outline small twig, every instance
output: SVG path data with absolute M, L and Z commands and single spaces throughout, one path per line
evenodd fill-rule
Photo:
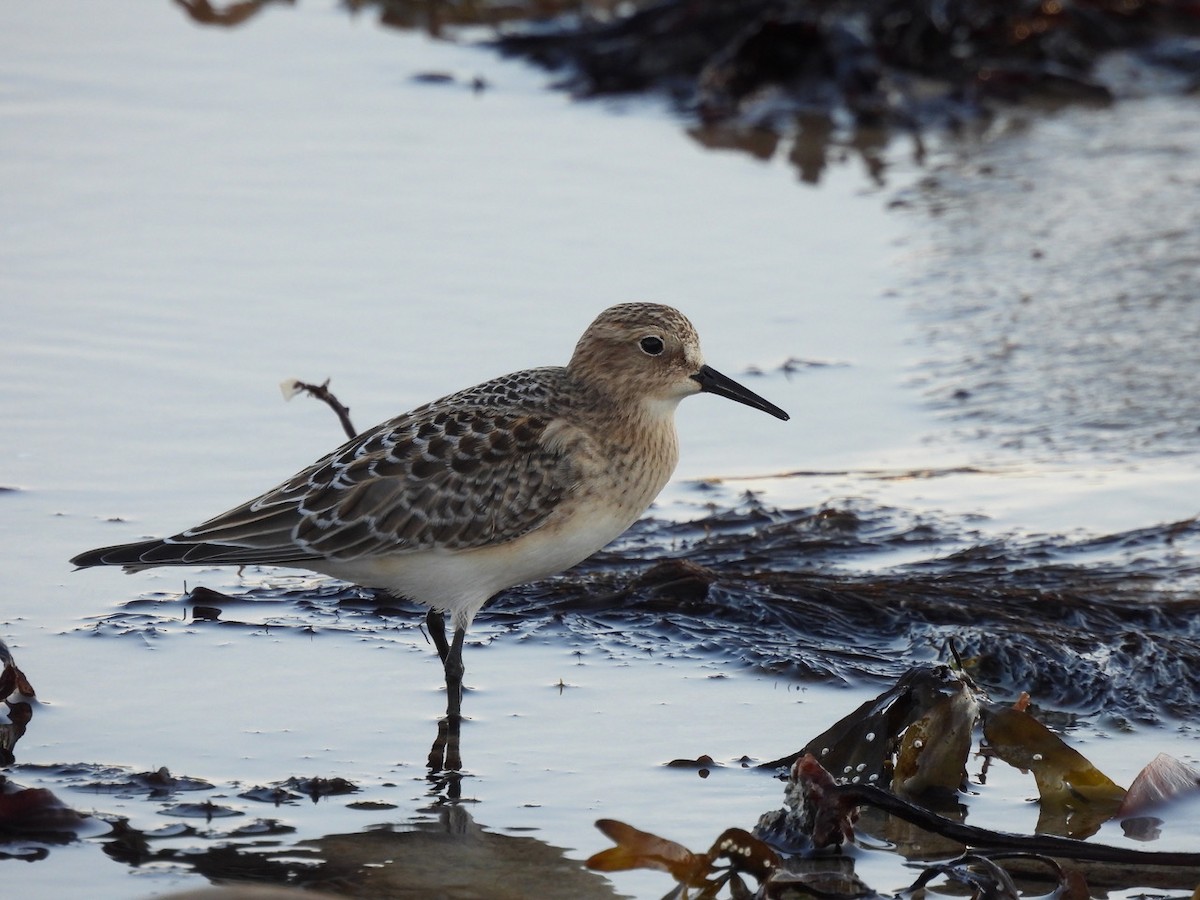
M 346 434 L 350 439 L 356 437 L 358 433 L 354 427 L 349 416 L 350 409 L 342 404 L 328 388 L 329 379 L 319 385 L 315 385 L 303 382 L 296 379 L 287 379 L 280 384 L 285 400 L 289 400 L 297 394 L 303 392 L 326 403 L 335 412 Z

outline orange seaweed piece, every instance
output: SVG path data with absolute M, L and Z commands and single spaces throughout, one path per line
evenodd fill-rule
M 611 872 L 642 868 L 669 872 L 680 883 L 688 886 L 699 887 L 706 885 L 705 877 L 713 871 L 708 856 L 693 853 L 681 844 L 638 829 L 617 820 L 601 819 L 596 822 L 596 827 L 617 845 L 597 853 L 587 859 L 585 866 L 595 871 Z

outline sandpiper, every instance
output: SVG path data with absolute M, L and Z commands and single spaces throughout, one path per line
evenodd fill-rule
M 682 313 L 666 305 L 627 302 L 607 309 L 583 333 L 567 366 L 530 369 L 503 376 L 437 400 L 372 428 L 261 496 L 171 537 L 90 550 L 71 559 L 76 566 L 121 565 L 128 573 L 163 565 L 265 565 L 301 568 L 400 595 L 428 606 L 427 625 L 445 669 L 448 717 L 460 717 L 465 633 L 477 613 L 498 591 L 568 569 L 615 539 L 646 510 L 671 476 L 679 454 L 673 413 L 684 396 L 710 392 L 788 420 L 786 412 L 703 363 L 696 329 Z M 453 638 L 447 643 L 443 613 L 452 616 Z

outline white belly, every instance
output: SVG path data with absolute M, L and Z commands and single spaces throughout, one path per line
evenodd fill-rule
M 544 527 L 506 544 L 462 551 L 430 550 L 339 562 L 331 561 L 310 565 L 317 571 L 365 586 L 382 588 L 453 615 L 454 627 L 467 628 L 478 611 L 493 595 L 509 587 L 549 576 L 574 566 L 621 535 L 636 519 L 636 514 L 576 515 L 557 526 Z

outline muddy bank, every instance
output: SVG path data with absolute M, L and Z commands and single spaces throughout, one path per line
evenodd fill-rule
M 879 185 L 896 152 L 909 153 L 919 165 L 926 157 L 926 135 L 981 130 L 1001 111 L 1032 105 L 1044 110 L 1061 104 L 1106 105 L 1118 98 L 1156 92 L 1194 93 L 1200 85 L 1200 15 L 1192 3 L 978 2 L 974 0 L 816 3 L 790 0 L 738 3 L 669 1 L 643 5 L 625 17 L 562 17 L 503 36 L 494 42 L 502 52 L 528 59 L 560 74 L 559 85 L 582 98 L 649 92 L 667 96 L 690 121 L 689 136 L 705 148 L 740 151 L 760 160 L 785 155 L 803 183 L 818 184 L 829 166 L 857 159 Z M 908 136 L 912 146 L 901 152 L 892 144 L 897 136 Z
M 580 97 L 647 92 L 666 94 L 700 123 L 699 139 L 730 141 L 739 132 L 748 150 L 763 134 L 874 129 L 920 130 L 929 126 L 955 126 L 989 117 L 999 105 L 1033 99 L 1102 104 L 1154 84 L 1160 89 L 1194 91 L 1200 83 L 1200 16 L 1193 2 L 1026 2 L 999 4 L 970 0 L 813 3 L 805 0 L 754 0 L 750 3 L 669 1 L 624 5 L 625 15 L 583 4 L 578 14 L 562 15 L 508 30 L 493 43 L 504 53 L 519 55 L 562 74 L 560 84 Z M 1125 69 L 1104 68 L 1100 63 L 1117 52 L 1129 63 Z

